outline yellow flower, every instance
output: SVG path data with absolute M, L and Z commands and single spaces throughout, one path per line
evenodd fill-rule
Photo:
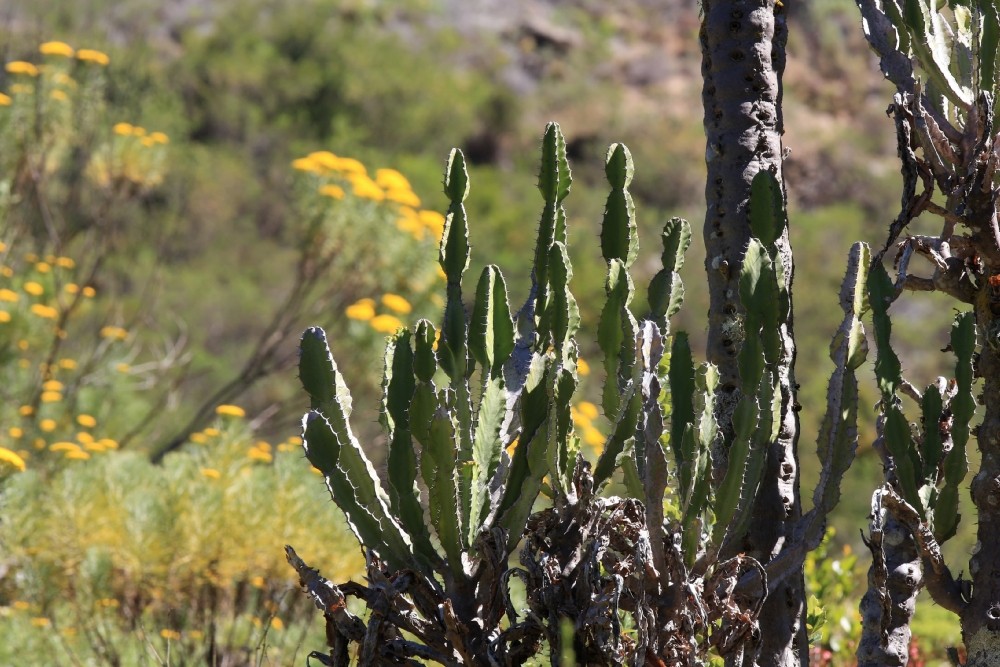
M 0 106 L 11 106 L 12 100 L 7 94 L 0 93 Z
M 64 456 L 64 458 L 72 460 L 87 460 L 91 458 L 89 453 L 80 449 L 75 451 L 68 451 Z
M 147 130 L 140 126 L 134 126 L 131 132 L 132 136 L 139 137 L 143 137 L 147 134 Z
M 376 170 L 376 183 L 387 190 L 411 190 L 411 185 L 404 175 L 395 169 L 386 168 Z
M 34 413 L 34 409 L 29 405 L 23 405 L 19 407 L 18 411 L 21 416 L 30 416 Z
M 0 269 L 0 275 L 8 278 L 13 276 L 13 268 L 6 266 L 2 266 Z
M 35 617 L 30 620 L 33 627 L 51 627 L 51 622 L 49 618 L 43 617 Z
M 17 609 L 22 611 L 30 609 L 31 605 L 25 601 L 17 600 L 12 603 L 13 608 Z
M 6 323 L 11 321 L 12 317 L 10 313 L 6 311 L 0 311 L 0 323 Z
M 357 175 L 351 179 L 353 192 L 355 196 L 362 198 L 370 199 L 374 201 L 381 201 L 385 199 L 385 194 L 382 189 L 373 181 L 368 177 L 364 175 Z
M 210 437 L 216 437 L 220 435 L 221 431 L 218 428 L 210 427 L 209 428 L 205 428 L 202 432 L 205 436 Z
M 41 395 L 41 401 L 44 403 L 49 403 L 61 401 L 63 397 L 61 393 L 56 391 L 44 391 Z
M 93 298 L 96 294 L 96 289 L 90 286 L 87 286 L 82 289 L 82 293 L 84 297 L 89 298 Z
M 107 608 L 116 608 L 120 606 L 119 600 L 112 598 L 102 598 L 97 601 L 97 605 Z
M 45 290 L 43 286 L 39 283 L 34 281 L 29 281 L 23 284 L 24 291 L 33 296 L 39 296 L 44 294 Z
M 420 207 L 421 201 L 417 195 L 410 190 L 392 189 L 386 189 L 385 198 L 403 205 L 413 207 Z
M 40 273 L 49 273 L 51 270 L 51 265 L 46 262 L 37 262 L 34 268 Z
M 156 131 L 149 134 L 148 139 L 154 144 L 164 144 L 164 145 L 169 143 L 169 138 L 164 132 Z
M 595 419 L 599 416 L 599 411 L 597 407 L 594 403 L 587 401 L 581 401 L 576 407 L 580 414 L 591 420 Z
M 590 364 L 581 358 L 577 360 L 577 365 L 578 373 L 582 376 L 588 376 L 591 371 Z
M 39 317 L 47 319 L 58 319 L 58 311 L 52 307 L 39 304 L 33 304 L 30 309 L 32 313 Z
M 252 447 L 247 451 L 247 456 L 252 460 L 268 463 L 272 462 L 273 458 L 272 454 L 257 447 Z
M 244 409 L 235 405 L 219 405 L 215 411 L 217 415 L 231 417 L 240 418 L 245 417 L 246 414 Z
M 112 129 L 115 134 L 122 136 L 129 136 L 132 134 L 134 127 L 132 124 L 125 122 L 119 122 L 114 125 Z
M 55 55 L 65 57 L 73 57 L 76 51 L 69 45 L 64 42 L 58 41 L 49 41 L 40 45 L 39 52 L 45 55 Z
M 143 137 L 141 140 L 141 144 L 145 147 L 151 147 L 157 142 L 154 142 L 152 138 L 147 136 L 148 137 Z
M 272 629 L 279 630 L 279 631 L 283 629 L 284 625 L 280 618 L 274 616 L 270 622 Z
M 190 440 L 196 444 L 205 444 L 207 441 L 207 437 L 202 433 L 194 433 L 190 435 Z
M 349 175 L 366 176 L 367 174 L 367 170 L 361 162 L 353 158 L 344 157 L 338 159 L 336 169 Z
M 57 89 L 51 91 L 50 94 L 51 99 L 64 102 L 68 100 L 67 94 L 61 90 Z
M 343 188 L 334 184 L 323 185 L 319 190 L 319 194 L 335 199 L 343 199 L 345 195 Z
M 122 362 L 117 364 L 116 364 L 115 368 L 117 372 L 122 374 L 126 374 L 131 371 L 131 367 L 128 363 Z
M 292 161 L 291 165 L 295 170 L 313 173 L 320 173 L 322 170 L 322 166 L 317 161 L 310 158 L 299 158 Z
M 101 66 L 106 66 L 109 64 L 110 60 L 108 55 L 100 51 L 92 49 L 79 49 L 76 54 L 76 57 L 80 60 L 94 63 Z
M 294 446 L 301 446 L 303 442 L 302 438 L 298 436 L 291 436 L 285 441 Z
M 49 450 L 55 452 L 63 452 L 80 451 L 79 445 L 75 443 L 66 441 L 60 441 L 49 446 Z
M 64 286 L 64 290 L 69 294 L 77 294 L 80 290 L 79 286 L 74 283 L 68 283 Z
M 181 635 L 178 631 L 170 629 L 162 629 L 160 632 L 160 636 L 168 641 L 172 640 L 176 641 L 181 639 Z
M 88 414 L 81 414 L 77 416 L 76 420 L 79 425 L 88 428 L 92 428 L 96 426 L 97 420 L 92 416 Z
M 315 474 L 323 475 L 322 474 L 322 473 L 319 469 L 314 466 L 310 466 L 310 470 Z
M 72 258 L 66 257 L 58 257 L 55 263 L 60 267 L 64 268 L 71 269 L 75 267 L 75 262 Z
M 39 450 L 44 449 L 46 445 L 46 441 L 42 438 L 36 438 L 33 442 L 34 447 Z
M 38 68 L 34 64 L 23 61 L 13 61 L 6 64 L 5 69 L 9 74 L 22 74 L 33 77 L 38 76 L 39 72 Z
M 219 470 L 212 468 L 206 468 L 202 467 L 204 468 L 200 468 L 200 474 L 205 477 L 211 479 L 218 479 L 222 476 Z
M 15 470 L 22 473 L 26 467 L 23 458 L 13 451 L 0 446 L 0 473 L 6 470 L 11 471 Z
M 66 370 L 74 370 L 77 366 L 77 362 L 73 359 L 67 358 L 63 358 L 58 361 L 59 368 Z
M 40 429 L 44 432 L 49 432 L 54 431 L 57 425 L 54 419 L 44 419 L 39 422 Z
M 57 380 L 49 380 L 43 383 L 42 388 L 47 391 L 62 391 L 64 388 L 64 384 Z
M 336 155 L 329 151 L 316 151 L 309 154 L 306 158 L 318 166 L 328 170 L 336 170 L 339 168 L 340 160 Z
M 412 306 L 405 298 L 397 294 L 387 293 L 381 297 L 381 300 L 384 305 L 398 313 L 407 314 L 412 311 Z
M 187 632 L 189 638 L 196 641 L 200 640 L 204 637 L 204 633 L 199 630 L 191 630 Z
M 19 427 L 10 427 L 8 431 L 9 436 L 14 439 L 20 439 L 23 435 L 23 430 Z
M 117 450 L 120 444 L 115 440 L 110 438 L 102 438 L 97 442 L 106 449 Z
M 373 317 L 369 323 L 372 328 L 379 332 L 389 334 L 394 332 L 403 326 L 402 322 L 397 318 L 391 315 L 384 314 Z
M 348 318 L 361 321 L 370 321 L 375 315 L 374 300 L 367 298 L 363 298 L 352 304 L 346 308 L 345 313 Z
M 86 445 L 95 444 L 95 439 L 91 434 L 84 432 L 80 432 L 76 434 L 77 441 L 81 444 Z M 100 445 L 100 448 L 103 449 L 103 445 Z
M 261 576 L 253 576 L 250 581 L 251 585 L 256 588 L 263 588 L 265 584 L 264 578 Z

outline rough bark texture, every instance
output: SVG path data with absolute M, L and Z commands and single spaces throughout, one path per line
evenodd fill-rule
M 914 540 L 907 528 L 892 516 L 878 508 L 873 511 L 868 542 L 873 558 L 868 575 L 868 589 L 860 604 L 863 626 L 857 652 L 858 667 L 902 667 L 907 665 L 911 632 L 909 624 L 915 611 L 916 599 L 922 584 L 922 567 Z
M 723 428 L 730 428 L 732 411 L 741 393 L 736 359 L 741 335 L 737 282 L 741 260 L 750 237 L 747 206 L 751 181 L 760 169 L 771 169 L 782 182 L 781 101 L 787 27 L 781 8 L 772 0 L 704 0 L 701 38 L 704 83 L 703 94 L 707 171 L 705 236 L 710 303 L 707 357 L 720 368 L 721 383 L 719 419 Z M 797 424 L 794 395 L 794 349 L 790 312 L 782 335 L 784 352 L 779 361 L 782 399 L 782 428 L 778 439 L 771 447 L 744 551 L 765 564 L 775 556 L 801 513 L 796 446 Z M 799 574 L 787 578 L 772 591 L 760 615 L 760 637 L 756 658 L 749 654 L 743 663 L 786 667 L 808 664 L 807 640 L 802 620 L 805 603 L 803 576 Z M 786 235 L 778 243 L 789 287 L 792 275 L 791 249 Z
M 1000 319 L 993 313 L 1000 310 L 993 288 L 987 287 L 981 291 L 976 306 L 977 324 L 984 340 L 979 363 L 979 370 L 984 379 L 983 402 L 985 406 L 984 419 L 978 430 L 978 443 L 982 456 L 981 468 L 973 480 L 971 488 L 972 498 L 978 510 L 977 540 L 970 563 L 973 587 L 971 599 L 962 611 L 961 622 L 970 667 L 1000 666 L 1000 355 L 997 347 L 1000 343 Z M 990 271 L 1000 271 L 1000 266 L 993 266 Z

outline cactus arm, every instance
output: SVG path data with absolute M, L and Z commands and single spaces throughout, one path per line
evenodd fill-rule
M 493 377 L 488 379 L 479 402 L 473 448 L 473 466 L 472 496 L 467 539 L 474 542 L 483 528 L 485 517 L 489 512 L 490 484 L 499 467 L 504 446 L 502 438 L 502 428 L 507 412 L 507 394 L 502 377 Z
M 960 487 L 968 472 L 968 461 L 966 451 L 970 433 L 970 426 L 976 407 L 972 384 L 974 379 L 973 360 L 977 344 L 974 312 L 966 312 L 956 316 L 951 329 L 950 346 L 956 357 L 955 378 L 956 392 L 950 403 L 952 420 L 950 424 L 952 445 L 943 462 L 943 481 L 936 505 L 934 519 L 934 536 L 941 544 L 955 534 L 960 518 L 958 511 Z
M 485 373 L 492 377 L 502 377 L 502 369 L 515 346 L 514 324 L 509 308 L 505 281 L 498 267 L 491 265 L 484 268 L 478 284 L 469 332 L 469 347 L 473 356 L 483 368 Z
M 371 548 L 396 568 L 412 567 L 414 562 L 412 549 L 406 534 L 389 512 L 387 498 L 382 490 L 372 465 L 353 438 L 345 438 L 319 411 L 311 410 L 303 418 L 303 445 L 308 461 L 323 474 L 332 498 L 342 508 L 353 533 L 366 548 Z
M 954 104 L 967 110 L 973 103 L 971 92 L 963 88 L 955 78 L 949 67 L 950 61 L 940 15 L 930 3 L 934 0 L 904 0 L 903 18 L 910 33 L 910 47 L 937 89 Z
M 542 158 L 538 180 L 538 188 L 544 200 L 544 206 L 538 231 L 532 277 L 536 286 L 534 314 L 536 319 L 540 345 L 546 345 L 549 332 L 547 323 L 549 291 L 549 247 L 555 242 L 567 243 L 566 214 L 562 203 L 570 191 L 572 178 L 567 159 L 565 141 L 558 123 L 550 123 L 546 126 L 542 146 Z
M 303 445 L 308 459 L 324 476 L 334 501 L 341 505 L 352 524 L 352 529 L 363 544 L 374 545 L 399 567 L 412 567 L 413 552 L 409 537 L 393 516 L 389 508 L 390 502 L 372 466 L 350 428 L 349 419 L 350 395 L 328 346 L 325 334 L 321 328 L 310 328 L 304 332 L 300 345 L 299 373 L 304 387 L 310 396 L 312 408 L 303 419 Z
M 681 446 L 684 432 L 688 425 L 695 423 L 695 411 L 694 400 L 696 389 L 695 383 L 696 371 L 687 334 L 682 332 L 672 335 L 668 381 L 670 400 L 670 410 L 671 424 L 670 443 L 674 458 L 678 465 L 679 483 L 682 490 L 690 487 L 689 470 L 680 464 L 684 461 L 684 453 Z
M 669 333 L 669 319 L 680 310 L 685 296 L 685 290 L 679 274 L 684 262 L 685 254 L 691 243 L 691 229 L 688 222 L 680 218 L 672 218 L 666 223 L 662 236 L 663 247 L 662 260 L 662 268 L 651 280 L 648 290 L 648 300 L 653 318 L 665 335 Z
M 616 415 L 619 411 L 619 405 L 624 387 L 631 380 L 634 361 L 634 342 L 638 325 L 628 306 L 633 294 L 632 281 L 623 262 L 617 259 L 611 259 L 608 265 L 608 275 L 606 283 L 607 298 L 601 314 L 598 329 L 598 343 L 604 356 L 605 382 L 602 394 L 602 407 L 605 415 Z
M 521 433 L 512 457 L 506 487 L 497 511 L 500 525 L 508 531 L 508 547 L 512 548 L 519 540 L 541 486 L 542 480 L 548 470 L 546 455 L 548 439 L 548 366 L 550 362 L 543 355 L 534 354 L 519 397 L 519 407 L 521 426 Z
M 413 354 L 410 332 L 404 329 L 391 338 L 387 344 L 383 385 L 383 399 L 380 417 L 388 442 L 387 468 L 390 505 L 394 514 L 412 538 L 416 554 L 425 566 L 424 572 L 428 574 L 440 559 L 430 540 L 423 513 L 417 480 L 417 462 L 410 431 L 409 412 L 416 386 L 413 371 Z
M 867 358 L 867 341 L 861 318 L 868 311 L 867 290 L 867 270 L 871 260 L 869 247 L 865 244 L 856 242 L 851 248 L 846 275 L 842 284 L 839 301 L 845 316 L 831 343 L 830 355 L 835 367 L 828 384 L 827 407 L 817 439 L 817 453 L 822 465 L 819 482 L 813 495 L 814 508 L 805 519 L 807 550 L 817 547 L 825 534 L 826 518 L 839 501 L 843 476 L 853 460 L 857 447 L 857 415 L 858 387 L 855 372 Z
M 901 9 L 894 0 L 885 0 L 881 3 L 876 0 L 855 0 L 861 12 L 864 34 L 869 44 L 880 60 L 881 71 L 901 92 L 913 92 L 915 83 L 912 63 L 908 55 L 910 48 L 909 33 L 904 24 Z
M 757 444 L 754 435 L 760 415 L 760 408 L 755 396 L 743 396 L 733 414 L 734 438 L 728 454 L 729 459 L 725 475 L 715 494 L 714 510 L 716 517 L 712 540 L 715 545 L 723 545 L 727 534 L 735 534 L 731 527 L 735 528 L 732 521 L 741 505 L 741 491 L 749 480 L 745 480 L 747 463 L 751 456 L 751 446 Z M 757 449 L 753 455 L 760 458 L 762 453 Z
M 919 482 L 918 477 L 921 465 L 908 422 L 902 411 L 900 401 L 896 394 L 903 383 L 900 361 L 891 347 L 891 321 L 887 311 L 896 291 L 891 280 L 880 262 L 876 262 L 870 269 L 867 283 L 877 352 L 875 367 L 876 378 L 882 395 L 881 406 L 884 416 L 884 439 L 895 466 L 895 477 L 904 499 L 919 510 L 923 516 L 923 505 L 918 494 Z
M 625 450 L 627 442 L 634 437 L 639 414 L 641 407 L 641 403 L 635 383 L 630 381 L 627 385 L 619 404 L 619 411 L 612 421 L 612 430 L 605 443 L 594 470 L 594 485 L 597 487 L 609 481 L 616 467 L 618 460 Z
M 461 516 L 469 520 L 472 500 L 473 412 L 468 376 L 472 373 L 474 361 L 469 358 L 467 321 L 462 295 L 462 277 L 468 266 L 470 249 L 468 222 L 463 202 L 469 193 L 469 178 L 464 156 L 460 150 L 452 149 L 445 170 L 444 191 L 450 201 L 439 251 L 439 262 L 447 280 L 447 295 L 441 339 L 439 343 L 438 356 L 442 368 L 449 377 L 451 387 L 455 394 L 456 421 L 455 428 L 458 445 L 457 459 Z
M 606 157 L 605 173 L 611 189 L 606 202 L 600 237 L 603 258 L 609 262 L 613 259 L 621 260 L 627 270 L 634 262 L 638 253 L 638 245 L 635 216 L 635 207 L 628 189 L 634 174 L 634 166 L 630 152 L 625 144 L 611 144 Z

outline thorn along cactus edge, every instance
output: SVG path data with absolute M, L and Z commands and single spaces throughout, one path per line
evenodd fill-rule
M 309 462 L 319 469 L 367 557 L 367 584 L 333 584 L 287 547 L 288 560 L 325 618 L 329 650 L 310 655 L 326 665 L 367 664 L 519 665 L 546 651 L 553 664 L 703 665 L 711 653 L 735 660 L 750 658 L 759 631 L 757 618 L 769 592 L 801 567 L 805 554 L 818 545 L 856 447 L 857 384 L 854 374 L 867 352 L 861 318 L 868 307 L 866 288 L 870 252 L 862 243 L 852 248 L 839 301 L 845 317 L 830 346 L 835 368 L 829 387 L 829 406 L 818 440 L 822 471 L 812 509 L 794 525 L 793 536 L 767 564 L 744 554 L 754 501 L 780 421 L 779 331 L 791 308 L 776 241 L 786 232 L 783 199 L 775 174 L 763 169 L 753 180 L 753 231 L 738 272 L 743 338 L 738 357 L 741 387 L 730 430 L 716 422 L 719 371 L 711 363 L 696 365 L 686 335 L 669 327 L 685 296 L 679 273 L 692 232 L 686 220 L 668 220 L 662 234 L 662 267 L 647 286 L 650 311 L 640 320 L 633 311 L 634 284 L 630 271 L 638 253 L 630 151 L 622 144 L 611 145 L 605 161 L 609 191 L 599 242 L 607 266 L 606 295 L 596 333 L 606 376 L 601 402 L 611 430 L 594 468 L 582 457 L 570 410 L 578 382 L 579 309 L 572 293 L 565 203 L 572 181 L 561 130 L 553 122 L 545 129 L 538 185 L 543 201 L 529 295 L 515 315 L 510 311 L 504 278 L 496 265 L 484 268 L 468 309 L 463 296 L 463 276 L 469 263 L 469 227 L 463 203 L 470 189 L 463 153 L 451 151 L 443 186 L 450 201 L 438 259 L 447 279 L 447 298 L 440 330 L 426 320 L 392 335 L 386 347 L 381 420 L 387 443 L 385 479 L 380 477 L 350 427 L 351 397 L 321 328 L 307 329 L 301 340 L 300 377 L 312 403 L 303 420 L 303 446 Z M 345 603 L 352 596 L 369 610 L 366 620 Z M 625 497 L 600 495 L 613 487 Z

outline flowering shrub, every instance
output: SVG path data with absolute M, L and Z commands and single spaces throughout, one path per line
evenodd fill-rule
M 343 549 L 346 529 L 319 476 L 303 463 L 297 437 L 276 443 L 255 440 L 238 406 L 220 406 L 214 425 L 196 434 L 189 446 L 155 466 L 136 453 L 119 451 L 67 462 L 52 477 L 32 469 L 6 479 L 0 499 L 4 520 L 0 525 L 0 567 L 17 574 L 0 580 L 0 630 L 8 639 L 0 644 L 0 664 L 16 664 L 13 651 L 36 645 L 39 655 L 56 655 L 63 643 L 80 659 L 110 659 L 109 650 L 130 665 L 129 656 L 143 656 L 147 643 L 180 659 L 204 659 L 212 652 L 235 655 L 257 645 L 266 634 L 267 656 L 278 664 L 288 664 L 302 637 L 285 632 L 287 627 L 308 625 L 314 616 L 300 595 L 285 595 L 295 587 L 279 545 L 290 540 L 334 566 L 341 578 L 356 576 L 364 566 L 359 549 Z

